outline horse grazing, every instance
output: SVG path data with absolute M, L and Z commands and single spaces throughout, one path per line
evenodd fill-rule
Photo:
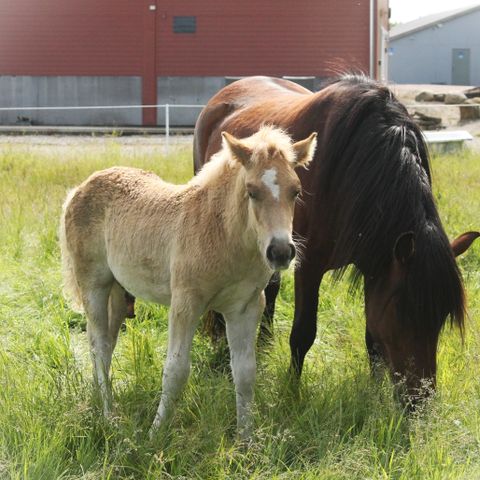
M 316 94 L 290 81 L 264 77 L 245 78 L 229 85 L 216 94 L 202 111 L 196 125 L 194 143 L 194 166 L 198 170 L 219 147 L 221 130 L 237 135 L 248 135 L 265 121 L 283 128 L 295 139 L 313 131 L 318 133 L 318 146 L 309 170 L 299 173 L 303 188 L 302 201 L 295 206 L 294 233 L 303 240 L 303 258 L 295 273 L 295 316 L 290 338 L 291 368 L 299 377 L 307 352 L 315 340 L 319 287 L 324 273 L 335 268 L 340 277 L 348 264 L 353 264 L 352 286 L 356 286 L 363 275 L 366 316 L 366 343 L 372 366 L 384 359 L 392 372 L 406 378 L 408 399 L 415 400 L 425 379 L 435 386 L 437 339 L 447 317 L 462 329 L 465 309 L 463 284 L 454 257 L 467 249 L 479 233 L 471 232 L 462 235 L 450 245 L 441 223 L 432 194 L 428 152 L 419 128 L 389 89 L 363 76 L 347 75 L 333 81 Z M 265 331 L 269 330 L 279 286 L 278 279 L 266 289 Z
M 191 346 L 198 319 L 205 310 L 214 309 L 225 316 L 233 376 L 236 389 L 237 420 L 240 436 L 248 436 L 251 426 L 251 407 L 255 377 L 255 343 L 256 327 L 264 305 L 263 291 L 273 272 L 287 268 L 295 254 L 292 233 L 294 203 L 302 188 L 294 167 L 308 165 L 316 145 L 316 133 L 294 144 L 286 134 L 276 128 L 264 127 L 248 138 L 240 140 L 223 132 L 223 147 L 189 184 L 179 186 L 166 183 L 152 173 L 136 169 L 116 167 L 95 173 L 67 196 L 61 220 L 60 235 L 65 293 L 77 306 L 84 309 L 88 319 L 87 330 L 94 371 L 94 378 L 100 390 L 105 415 L 110 414 L 112 399 L 109 373 L 112 355 L 120 327 L 132 306 L 132 295 L 170 306 L 167 357 L 164 367 L 162 396 L 151 431 L 164 424 L 189 375 Z

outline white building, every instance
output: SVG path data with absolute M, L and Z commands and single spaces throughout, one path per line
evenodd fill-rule
M 480 3 L 476 6 L 465 7 L 451 11 L 432 15 L 413 21 L 395 26 L 390 30 L 389 53 L 389 80 L 398 83 L 474 85 L 480 85 Z

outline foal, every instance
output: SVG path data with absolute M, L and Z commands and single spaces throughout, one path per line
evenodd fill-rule
M 211 309 L 220 312 L 225 316 L 233 377 L 236 390 L 237 424 L 240 437 L 248 437 L 252 425 L 251 407 L 255 377 L 255 339 L 257 324 L 264 306 L 263 290 L 274 271 L 286 269 L 295 255 L 292 239 L 292 224 L 295 200 L 302 189 L 294 167 L 308 165 L 316 148 L 316 134 L 294 144 L 286 134 L 274 127 L 263 127 L 251 137 L 240 140 L 223 132 L 223 147 L 189 184 L 179 186 L 166 183 L 152 173 L 132 168 L 115 167 L 95 173 L 67 196 L 62 215 L 60 233 L 65 293 L 77 307 L 83 308 L 88 318 L 87 330 L 94 371 L 94 378 L 100 390 L 105 416 L 111 412 L 112 397 L 109 376 L 112 355 L 121 325 L 127 315 L 126 290 L 137 297 L 170 306 L 167 356 L 164 367 L 161 400 L 152 428 L 156 429 L 166 421 L 187 380 L 190 369 L 190 351 L 195 330 L 201 313 Z

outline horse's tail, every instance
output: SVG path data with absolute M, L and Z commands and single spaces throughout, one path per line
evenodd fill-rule
M 83 307 L 80 290 L 76 279 L 72 255 L 68 248 L 66 235 L 65 216 L 66 212 L 71 200 L 76 192 L 76 189 L 72 189 L 68 194 L 66 199 L 63 205 L 59 231 L 59 239 L 60 243 L 63 285 L 63 293 L 71 308 L 75 311 L 80 313 L 83 312 Z
M 223 316 L 220 314 L 211 310 L 204 314 L 203 319 L 203 325 L 202 332 L 210 338 L 213 343 L 219 343 L 220 339 L 225 338 L 226 334 L 225 327 L 225 322 Z

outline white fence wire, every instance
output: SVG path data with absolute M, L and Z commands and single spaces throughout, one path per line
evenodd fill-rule
M 171 131 L 171 119 L 170 115 L 171 109 L 179 108 L 180 109 L 201 109 L 206 105 L 192 104 L 155 104 L 153 105 L 101 105 L 79 106 L 35 106 L 13 107 L 0 107 L 0 111 L 34 111 L 77 110 L 104 110 L 127 109 L 147 109 L 149 108 L 164 109 L 165 113 L 165 133 L 166 151 L 169 152 Z
M 101 105 L 79 106 L 33 106 L 11 107 L 0 107 L 0 111 L 31 111 L 78 110 L 105 110 L 128 109 L 148 109 L 153 108 L 160 109 L 164 109 L 165 113 L 165 144 L 166 152 L 169 152 L 171 131 L 171 116 L 170 114 L 172 109 L 202 109 L 206 105 L 192 104 L 167 104 L 137 105 Z M 417 103 L 413 104 L 404 104 L 407 109 L 422 108 L 443 108 L 456 107 L 469 108 L 471 107 L 480 108 L 480 104 L 455 104 L 433 103 Z

